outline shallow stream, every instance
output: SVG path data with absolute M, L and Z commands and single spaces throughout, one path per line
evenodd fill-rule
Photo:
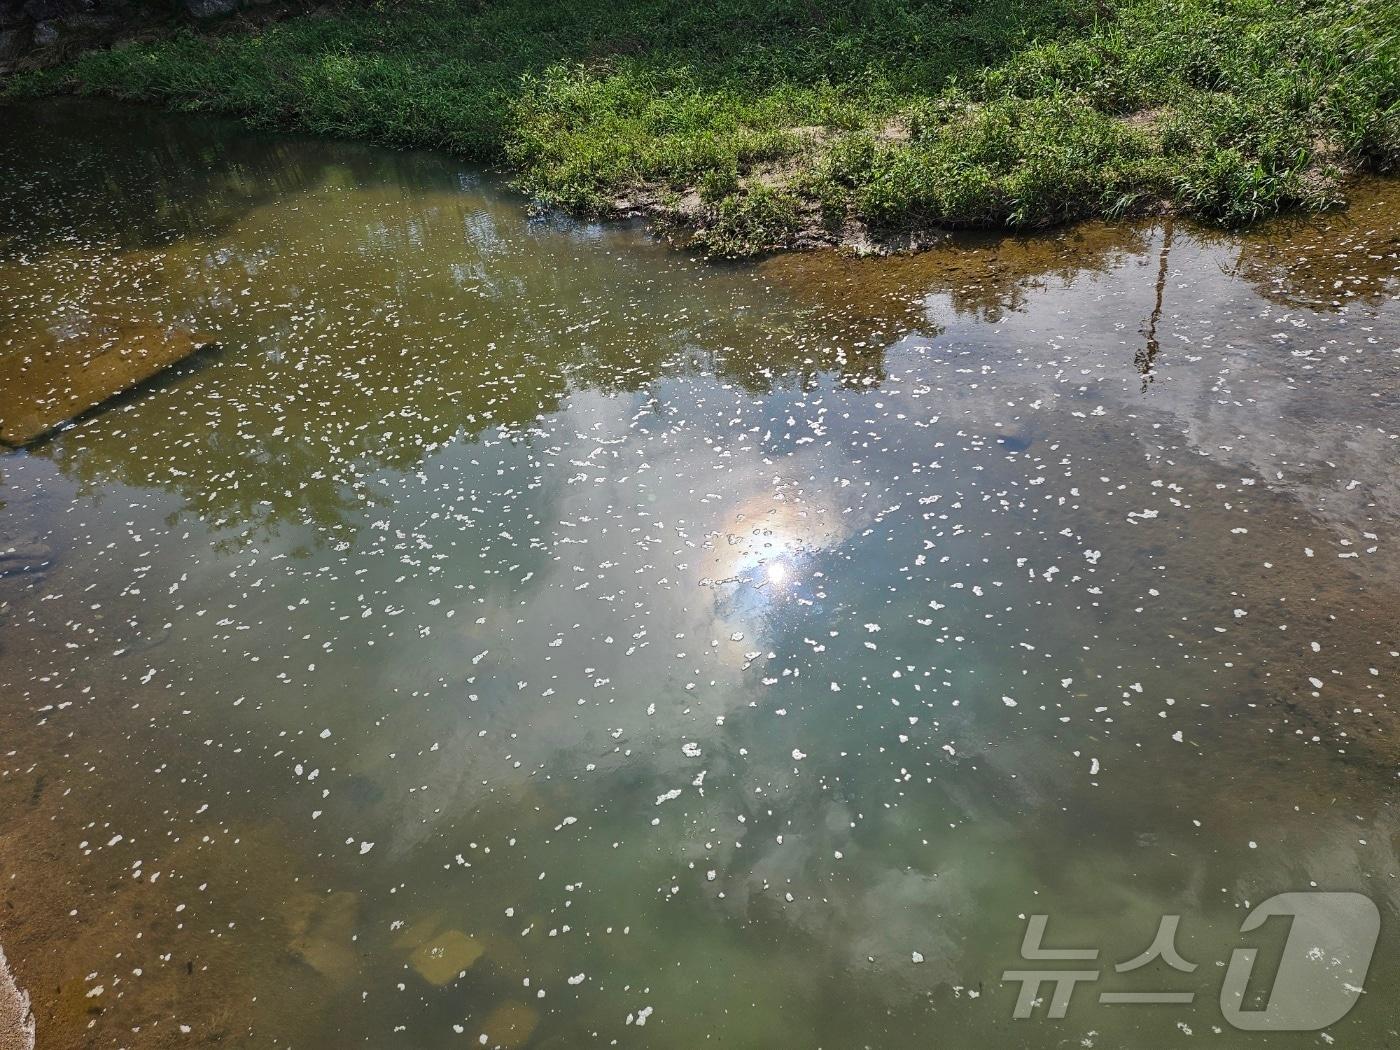
M 1035 238 L 965 237 L 917 257 L 862 261 L 805 253 L 737 266 L 704 264 L 636 229 L 533 214 L 495 178 L 448 158 L 246 131 L 216 120 L 80 102 L 8 111 L 0 141 L 0 360 L 56 352 L 111 325 L 188 332 L 216 344 L 148 386 L 0 461 L 0 945 L 34 1006 L 40 1047 L 947 1048 L 1394 1045 L 1400 1037 L 1400 814 L 1400 189 L 1360 186 L 1350 210 L 1234 236 L 1166 224 L 1083 226 Z M 1219 993 L 1232 949 L 1251 943 L 1277 955 L 1286 928 L 1241 935 L 1250 908 L 1279 892 L 1314 889 L 1364 893 L 1383 917 L 1366 995 L 1323 1032 L 1246 1034 L 1225 1019 Z M 1046 947 L 1099 948 L 1099 980 L 1077 986 L 1064 1019 L 1012 1019 L 1027 918 L 1047 914 Z M 1149 947 L 1164 915 L 1181 915 L 1176 944 L 1192 973 L 1164 964 L 1114 971 Z M 1102 1003 L 1101 991 L 1196 993 L 1189 1004 Z

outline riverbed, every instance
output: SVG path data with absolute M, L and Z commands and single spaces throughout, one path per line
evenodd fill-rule
M 0 149 L 0 359 L 52 353 L 111 328 L 198 332 L 207 350 L 0 463 L 0 938 L 46 1047 L 1093 1047 L 1390 1045 L 1400 1027 L 1400 827 L 1395 806 L 1400 745 L 1400 191 L 1393 182 L 1357 185 L 1350 209 L 1234 235 L 1175 223 L 1089 224 L 1032 238 L 967 234 L 917 256 L 874 261 L 813 252 L 720 266 L 672 249 L 640 227 L 536 213 L 493 176 L 445 156 L 254 132 L 198 116 L 75 101 L 7 111 Z M 1323 1032 L 1246 1034 L 1222 1016 L 1220 982 L 1249 910 L 1273 894 L 1313 889 L 1364 894 L 1383 919 L 1365 995 Z M 1046 945 L 1099 950 L 1101 979 L 1077 989 L 1064 1018 L 1013 1018 L 1027 917 L 1048 914 Z M 1149 947 L 1163 915 L 1180 915 L 1176 946 L 1195 969 L 1113 970 Z M 1192 992 L 1187 1004 L 1105 1004 L 1102 990 Z

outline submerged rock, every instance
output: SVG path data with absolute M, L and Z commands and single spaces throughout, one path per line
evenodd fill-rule
M 997 443 L 1008 452 L 1018 452 L 1025 451 L 1034 443 L 1034 436 L 1025 431 L 998 434 L 996 438 Z
M 484 947 L 477 941 L 459 930 L 447 930 L 436 935 L 423 942 L 411 953 L 409 961 L 414 970 L 430 983 L 439 987 L 447 985 L 472 966 L 484 954 Z
M 440 987 L 450 983 L 476 963 L 486 953 L 486 945 L 480 940 L 448 925 L 442 912 L 435 911 L 413 922 L 394 940 L 396 950 L 407 952 L 409 966 L 430 983 Z
M 67 421 L 154 376 L 194 353 L 204 345 L 190 330 L 142 322 L 98 323 L 90 333 L 61 341 L 43 352 L 10 355 L 0 359 L 0 442 L 16 446 L 27 444 Z
M 53 552 L 50 545 L 36 538 L 31 537 L 7 543 L 0 539 L 0 578 L 21 573 L 40 572 L 48 568 L 53 562 Z
M 294 955 L 325 977 L 337 983 L 346 983 L 360 972 L 361 960 L 354 941 L 359 917 L 360 900 L 357 893 L 344 891 L 323 896 L 310 894 L 298 898 L 289 905 L 288 923 L 293 935 L 290 948 Z
M 488 1038 L 487 1045 L 509 1049 L 523 1045 L 530 1037 L 538 1022 L 538 1015 L 532 1008 L 521 1002 L 512 1000 L 499 1005 L 484 1022 L 483 1031 Z

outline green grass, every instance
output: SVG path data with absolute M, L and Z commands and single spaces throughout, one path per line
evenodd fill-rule
M 1338 202 L 1348 173 L 1392 171 L 1400 154 L 1400 5 L 1391 0 L 980 0 L 576 0 L 570 2 L 408 0 L 288 19 L 254 34 L 187 35 L 86 55 L 59 69 L 13 78 L 4 90 L 11 97 L 65 91 L 159 101 L 177 108 L 235 114 L 258 126 L 299 128 L 393 145 L 439 147 L 511 169 L 522 188 L 544 203 L 604 214 L 643 202 L 714 253 L 739 254 L 839 235 L 853 224 L 879 234 L 937 225 L 1040 227 L 1088 216 L 1168 209 L 1235 226 L 1283 209 L 1318 209 Z

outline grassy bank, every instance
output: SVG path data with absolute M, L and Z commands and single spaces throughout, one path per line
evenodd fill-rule
M 944 225 L 1042 226 L 1086 216 L 1169 209 L 1233 225 L 1279 210 L 1321 208 L 1339 201 L 1348 171 L 1391 171 L 1400 155 L 1400 7 L 1391 0 L 901 0 L 575 0 L 571 4 L 505 0 L 410 0 L 297 17 L 248 35 L 186 36 L 86 55 L 66 67 L 13 79 L 4 90 L 14 96 L 73 90 L 238 115 L 260 126 L 298 128 L 396 145 L 442 147 L 512 169 L 523 188 L 545 202 L 599 213 L 643 211 L 675 222 L 708 249 L 729 255 L 811 241 L 897 240 L 909 231 Z

